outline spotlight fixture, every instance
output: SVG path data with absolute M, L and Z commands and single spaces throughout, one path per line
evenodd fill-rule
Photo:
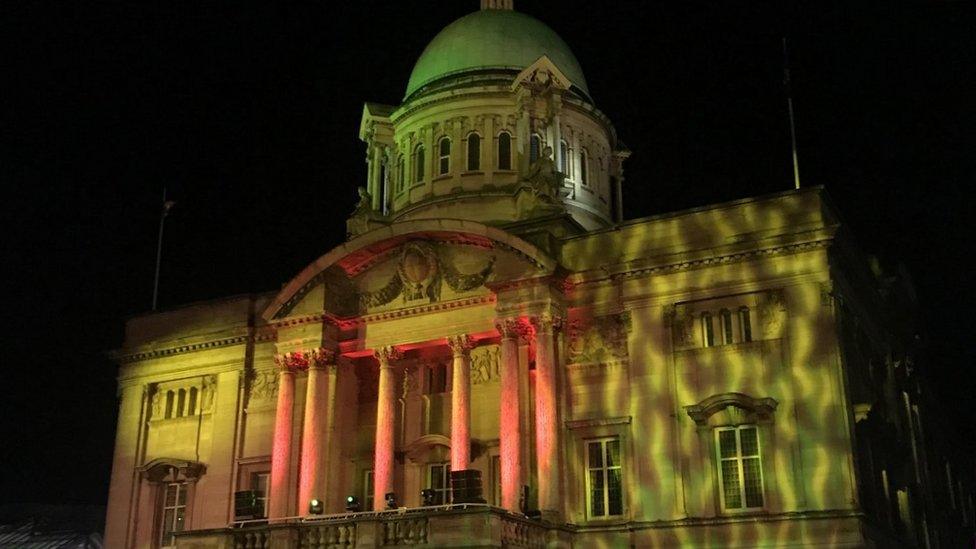
M 394 492 L 390 492 L 385 494 L 385 499 L 388 509 L 397 509 L 397 504 L 396 497 Z
M 425 489 L 421 490 L 422 506 L 431 506 L 435 505 L 435 500 L 436 494 L 435 490 L 430 488 Z
M 319 515 L 323 514 L 324 510 L 323 504 L 320 500 L 316 499 L 312 499 L 309 504 L 309 514 L 314 515 Z
M 349 495 L 346 499 L 346 512 L 360 512 L 361 508 L 360 503 L 357 497 L 353 495 Z

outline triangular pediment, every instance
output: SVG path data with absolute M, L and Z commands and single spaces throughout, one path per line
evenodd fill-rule
M 538 87 L 545 87 L 563 90 L 568 90 L 574 84 L 557 65 L 547 56 L 543 55 L 516 76 L 512 86 L 513 90 L 523 86 Z

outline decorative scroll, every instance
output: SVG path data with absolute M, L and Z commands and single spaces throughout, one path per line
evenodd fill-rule
M 387 304 L 401 295 L 404 304 L 419 300 L 427 300 L 430 304 L 440 300 L 442 283 L 446 282 L 449 287 L 456 292 L 466 292 L 483 285 L 492 273 L 496 257 L 490 257 L 486 266 L 477 272 L 470 274 L 461 273 L 446 256 L 443 247 L 420 241 L 406 243 L 402 248 L 397 265 L 396 271 L 384 287 L 374 292 L 361 292 L 360 297 L 360 310 Z

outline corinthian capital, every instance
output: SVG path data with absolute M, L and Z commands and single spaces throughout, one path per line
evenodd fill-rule
M 306 369 L 309 364 L 308 356 L 303 351 L 297 351 L 280 354 L 276 354 L 274 358 L 276 366 L 280 372 L 285 373 L 289 372 L 293 373 L 296 371 Z
M 447 337 L 448 345 L 451 349 L 454 356 L 467 356 L 472 348 L 474 348 L 474 341 L 469 335 L 457 335 Z
M 564 320 L 561 315 L 548 311 L 547 311 L 531 318 L 531 322 L 537 334 L 539 333 L 552 334 L 558 331 L 562 328 Z
M 495 326 L 502 339 L 524 339 L 529 336 L 531 329 L 522 318 L 507 318 L 503 319 L 496 319 Z
M 314 349 L 308 353 L 308 364 L 310 368 L 325 368 L 329 366 L 334 366 L 335 362 L 336 354 L 333 350 L 324 348 L 317 348 L 319 349 Z
M 374 350 L 374 356 L 379 362 L 381 367 L 389 367 L 392 361 L 398 360 L 402 357 L 402 353 L 394 346 L 386 346 Z

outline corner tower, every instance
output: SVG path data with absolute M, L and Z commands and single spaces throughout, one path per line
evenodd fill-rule
M 358 205 L 347 226 L 350 236 L 399 221 L 435 218 L 466 219 L 506 228 L 515 232 L 544 230 L 561 237 L 604 227 L 620 220 L 622 165 L 629 153 L 619 142 L 610 120 L 595 107 L 580 65 L 567 44 L 552 29 L 531 16 L 513 10 L 512 0 L 482 0 L 481 9 L 449 24 L 428 45 L 413 68 L 401 105 L 365 104 L 359 136 L 367 145 L 368 176 Z

